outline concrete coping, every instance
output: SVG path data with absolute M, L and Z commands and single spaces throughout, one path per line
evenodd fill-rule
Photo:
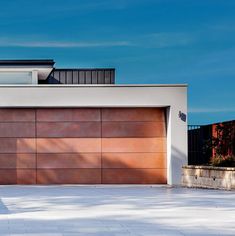
M 186 165 L 181 168 L 188 169 L 203 169 L 212 170 L 227 171 L 235 171 L 235 167 L 219 167 L 209 166 L 205 166 L 201 165 L 203 166 L 193 165 Z
M 186 84 L 0 84 L 0 87 L 32 87 L 43 88 L 47 87 L 54 88 L 76 87 L 91 87 L 95 88 L 102 87 L 107 87 L 116 88 L 121 87 L 126 88 L 137 87 L 141 88 L 142 87 L 151 87 L 149 88 L 158 87 L 165 87 L 169 88 L 174 87 L 188 87 L 188 85 Z

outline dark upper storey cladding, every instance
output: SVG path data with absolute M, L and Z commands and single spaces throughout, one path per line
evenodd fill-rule
M 55 68 L 48 77 L 47 80 L 43 81 L 39 81 L 39 83 L 44 84 L 114 84 L 115 82 L 115 69 L 110 68 L 102 69 L 57 69 Z

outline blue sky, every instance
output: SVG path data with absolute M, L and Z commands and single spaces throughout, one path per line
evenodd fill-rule
M 117 83 L 187 83 L 189 87 L 189 124 L 204 124 L 226 120 L 235 119 L 235 0 L 229 0 L 106 0 L 92 1 L 86 0 L 1 0 L 0 5 L 0 59 L 22 59 L 51 58 L 55 60 L 57 67 L 115 67 L 117 71 Z

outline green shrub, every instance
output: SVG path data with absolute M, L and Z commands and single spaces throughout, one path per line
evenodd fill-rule
M 211 163 L 213 166 L 224 167 L 235 167 L 235 156 L 229 155 L 225 156 L 218 154 L 215 155 L 215 156 L 211 158 Z

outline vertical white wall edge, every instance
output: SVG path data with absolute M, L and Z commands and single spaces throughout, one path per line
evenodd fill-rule
M 171 107 L 167 107 L 166 110 L 166 124 L 167 134 L 166 132 L 167 138 L 167 184 L 172 185 L 172 178 L 171 161 L 172 156 L 171 147 Z
M 32 73 L 32 84 L 38 84 L 38 71 L 37 70 L 33 70 Z

